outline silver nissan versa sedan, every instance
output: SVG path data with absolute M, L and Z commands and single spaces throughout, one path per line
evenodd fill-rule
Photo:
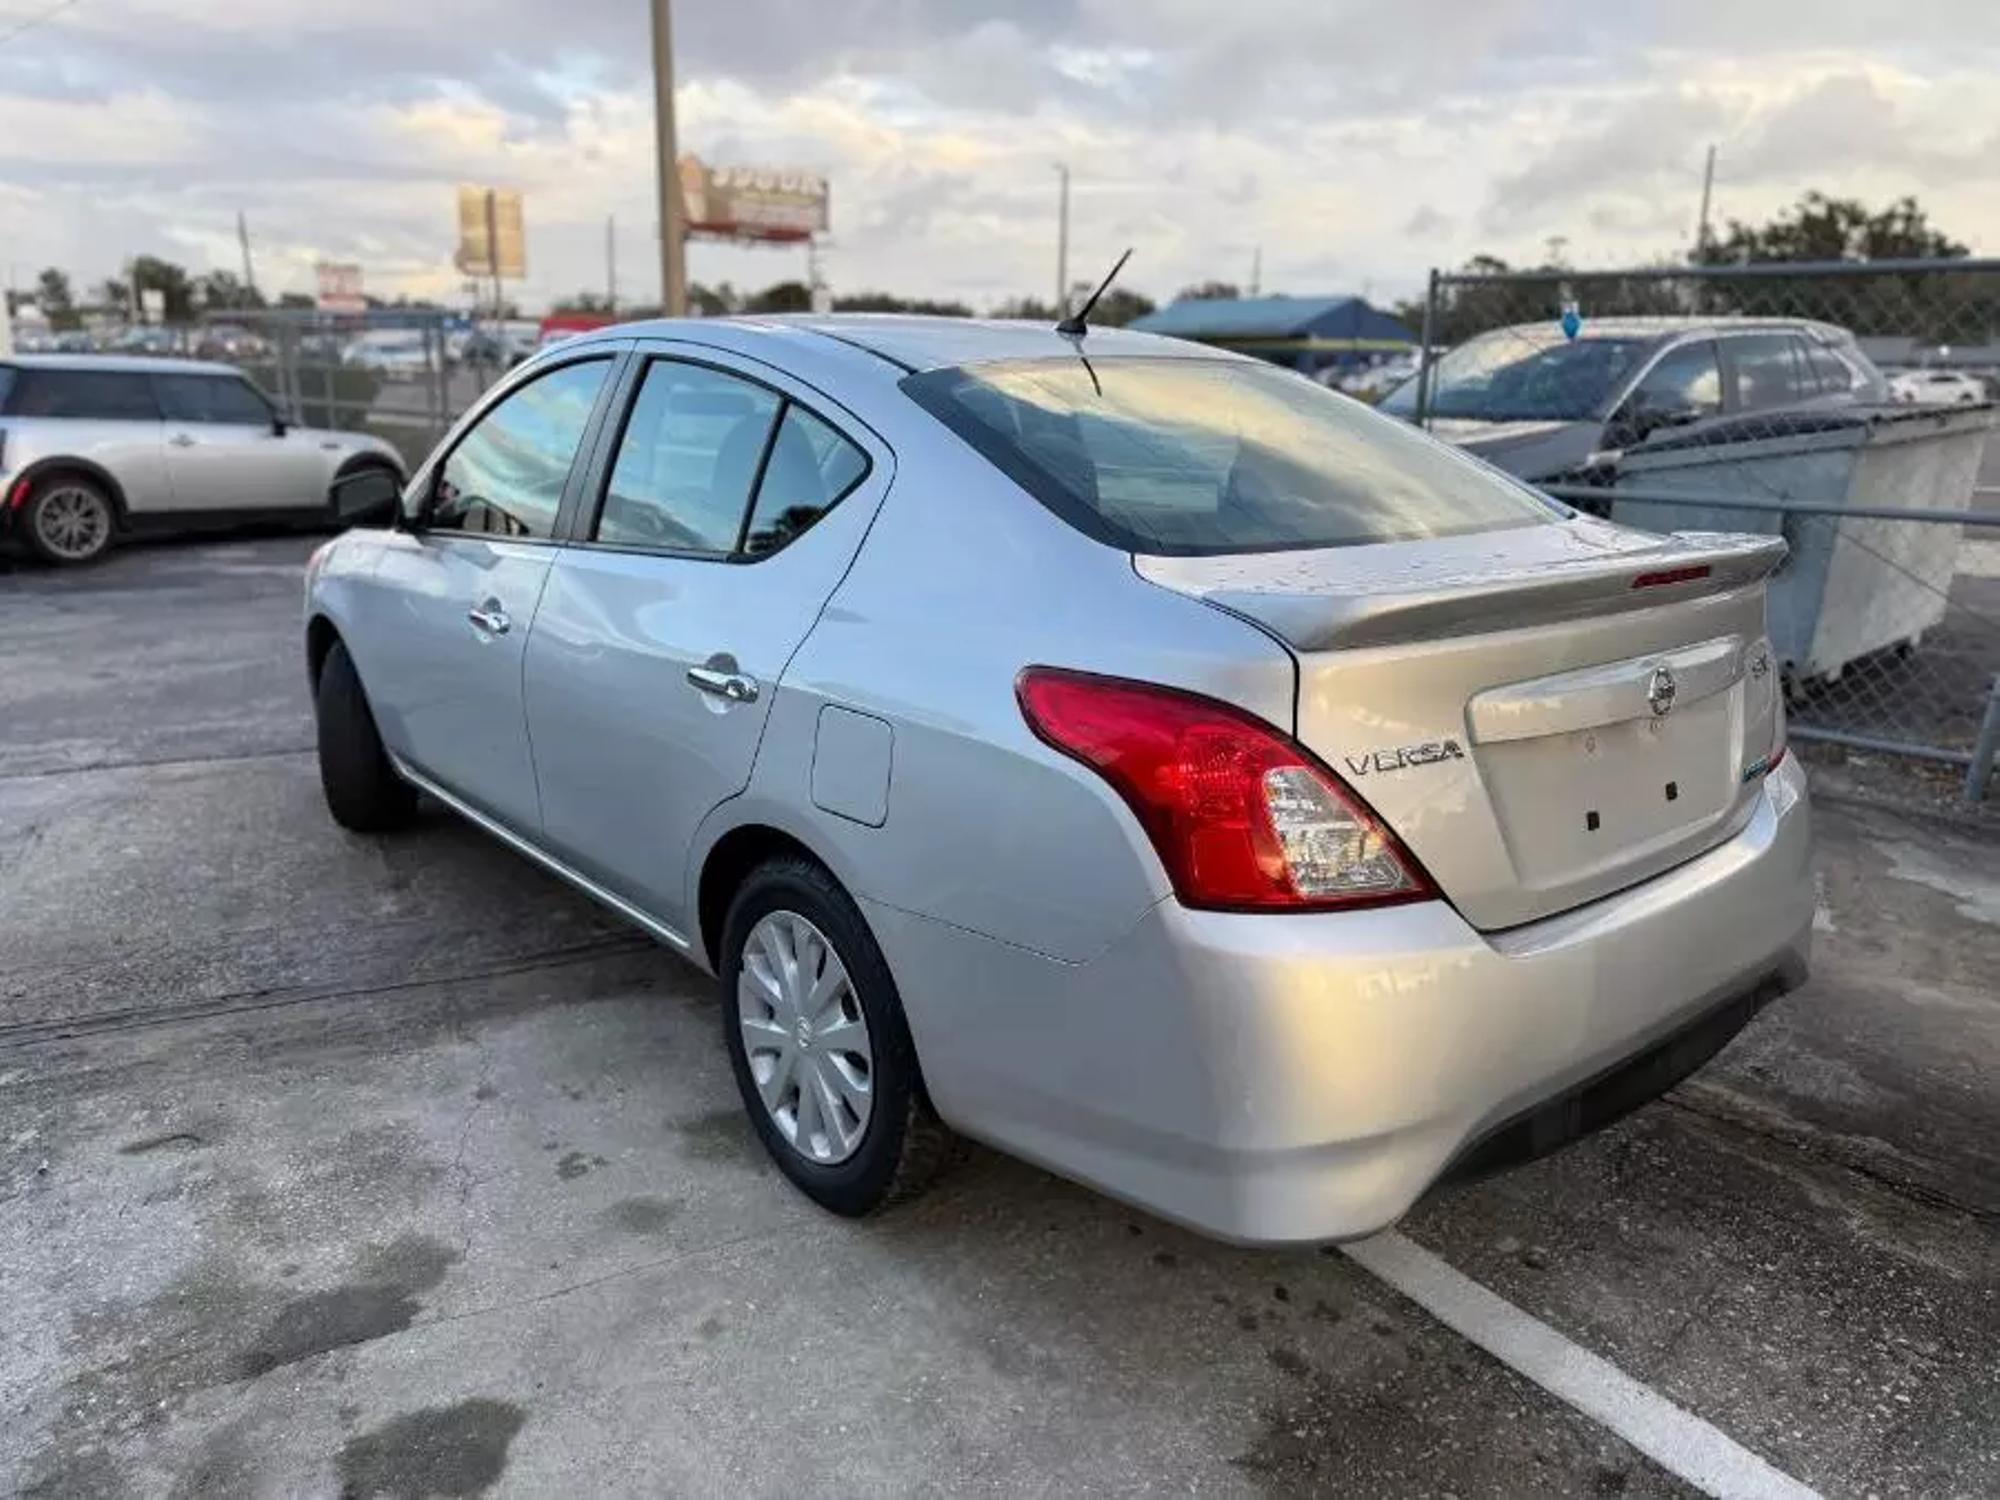
M 1804 975 L 1812 916 L 1808 807 L 1765 634 L 1765 580 L 1784 550 L 1775 538 L 1637 533 L 1576 515 L 1474 459 L 1284 370 L 1163 338 L 960 320 L 814 317 L 630 324 L 566 342 L 525 363 L 467 414 L 403 492 L 348 495 L 396 514 L 322 547 L 308 569 L 305 637 L 326 800 L 348 829 L 398 828 L 426 793 L 720 976 L 724 1039 L 754 1127 L 792 1182 L 830 1210 L 857 1215 L 919 1189 L 970 1136 L 1225 1239 L 1273 1244 L 1361 1236 L 1397 1220 L 1430 1185 L 1540 1153 L 1660 1093 Z

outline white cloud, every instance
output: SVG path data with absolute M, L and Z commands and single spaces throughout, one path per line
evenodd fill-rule
M 1986 1 L 1940 0 L 1883 30 L 1878 6 L 1847 0 L 1744 5 L 1705 0 L 1644 12 L 1574 0 L 1382 7 L 1377 0 L 1157 0 L 1038 0 L 1005 6 L 900 0 L 747 0 L 677 10 L 682 145 L 717 161 L 810 166 L 832 179 L 835 229 L 823 261 L 837 289 L 879 288 L 983 302 L 1052 290 L 1056 161 L 1074 170 L 1072 274 L 1080 280 L 1132 243 L 1129 283 L 1158 295 L 1210 276 L 1242 282 L 1260 246 L 1267 288 L 1408 293 L 1433 261 L 1532 256 L 1557 234 L 1580 265 L 1676 253 L 1691 234 L 1703 147 L 1720 142 L 1717 216 L 1763 217 L 1812 187 L 1880 199 L 1915 191 L 1948 233 L 2000 249 L 2000 62 Z M 474 27 L 452 8 L 357 0 L 329 9 L 317 0 L 94 0 L 21 37 L 0 67 L 0 258 L 22 269 L 62 263 L 91 283 L 139 251 L 233 267 L 235 212 L 248 213 L 267 282 L 304 288 L 315 258 L 361 259 L 374 289 L 448 294 L 455 184 L 485 180 L 522 188 L 528 201 L 532 301 L 602 284 L 605 217 L 617 216 L 621 286 L 642 298 L 656 291 L 651 104 L 643 7 L 487 0 Z M 800 252 L 693 246 L 694 275 L 755 285 L 804 272 Z

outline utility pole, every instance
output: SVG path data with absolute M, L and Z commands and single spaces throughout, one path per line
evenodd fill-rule
M 1067 267 L 1069 224 L 1070 171 L 1067 165 L 1058 163 L 1056 167 L 1060 182 L 1058 227 L 1056 308 L 1059 319 L 1067 316 L 1069 311 L 1069 291 Z
M 607 215 L 605 238 L 606 275 L 607 293 L 607 311 L 615 316 L 617 301 L 617 287 L 615 233 L 615 215 Z
M 493 286 L 494 308 L 493 316 L 496 323 L 502 319 L 501 266 L 497 235 L 497 193 L 489 187 L 484 194 L 484 204 L 486 224 L 486 235 Z
M 1249 296 L 1253 298 L 1260 296 L 1261 286 L 1261 245 L 1253 247 L 1253 258 L 1249 286 Z
M 1716 147 L 1712 143 L 1707 149 L 1703 178 L 1695 249 L 1697 257 L 1706 249 L 1709 241 L 1710 210 L 1713 180 L 1716 157 Z
M 254 294 L 256 290 L 254 271 L 246 218 L 240 208 L 237 214 L 237 228 L 243 268 L 243 278 L 247 291 Z
M 671 0 L 651 0 L 656 124 L 656 143 L 663 309 L 668 317 L 684 317 L 687 310 L 685 256 L 684 212 L 678 176 L 674 104 L 674 82 L 671 33 Z

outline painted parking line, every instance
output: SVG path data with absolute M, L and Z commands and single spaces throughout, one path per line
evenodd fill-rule
M 1713 1496 L 1737 1500 L 1817 1500 L 1817 1492 L 1789 1476 L 1718 1430 L 1468 1277 L 1394 1230 L 1342 1247 L 1348 1257 L 1476 1345 L 1632 1445 L 1675 1476 Z

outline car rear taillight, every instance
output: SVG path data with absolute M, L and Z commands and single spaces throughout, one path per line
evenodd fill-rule
M 1342 781 L 1290 738 L 1241 710 L 1178 689 L 1036 666 L 1021 673 L 1016 691 L 1026 720 L 1041 739 L 1096 770 L 1120 793 L 1149 835 L 1182 902 L 1188 906 L 1232 910 L 1321 910 L 1432 899 L 1436 890 L 1398 841 Z

